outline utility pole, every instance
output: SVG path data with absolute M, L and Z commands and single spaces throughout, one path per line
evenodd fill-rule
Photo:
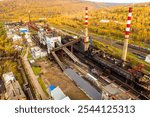
M 125 35 L 124 43 L 123 48 L 122 59 L 125 63 L 127 56 L 128 45 L 130 30 L 131 23 L 132 13 L 132 7 L 129 7 L 129 14 L 128 15 L 126 28 Z

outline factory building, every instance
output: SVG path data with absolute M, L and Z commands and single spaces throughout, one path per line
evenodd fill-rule
M 47 45 L 48 53 L 50 53 L 50 51 L 56 47 L 56 43 L 60 43 L 61 45 L 61 37 L 60 36 L 56 37 L 54 37 L 46 36 L 46 41 Z
M 47 52 L 42 50 L 42 49 L 37 46 L 33 47 L 32 46 L 31 51 L 32 57 L 35 59 L 41 58 L 47 56 Z
M 41 28 L 38 32 L 39 40 L 41 44 L 46 45 L 45 36 L 44 29 Z
M 12 72 L 7 73 L 3 74 L 5 89 L 6 87 L 5 99 L 8 100 L 26 100 L 26 97 L 19 83 L 15 78 Z

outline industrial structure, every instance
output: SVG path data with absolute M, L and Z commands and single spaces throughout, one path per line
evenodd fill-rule
M 129 10 L 129 12 L 127 20 L 127 24 L 126 28 L 125 37 L 123 49 L 122 58 L 123 61 L 126 61 L 127 55 L 128 44 L 130 31 L 131 22 L 132 14 L 132 7 L 130 7 Z
M 70 98 L 64 94 L 62 90 L 58 87 L 56 87 L 52 85 L 50 86 L 49 87 L 49 91 L 52 99 L 55 100 L 70 100 Z
M 103 99 L 104 96 L 107 100 L 108 99 L 149 99 L 150 94 L 149 96 L 150 91 L 149 86 L 150 78 L 149 80 L 148 75 L 145 74 L 141 71 L 142 67 L 138 66 L 140 67 L 133 68 L 127 63 L 126 59 L 127 53 L 128 43 L 130 28 L 132 13 L 132 7 L 129 8 L 129 11 L 126 31 L 123 50 L 122 59 L 120 59 L 116 58 L 109 54 L 102 51 L 97 51 L 97 48 L 93 47 L 90 43 L 88 33 L 88 7 L 86 7 L 85 10 L 85 36 L 83 37 L 79 37 L 78 39 L 74 39 L 74 37 L 69 34 L 63 33 L 49 28 L 48 32 L 47 29 L 39 29 L 38 33 L 39 37 L 34 35 L 33 40 L 41 47 L 45 47 L 46 44 L 47 46 L 47 50 L 49 54 L 49 58 L 51 55 L 53 56 L 60 67 L 65 73 L 70 78 L 92 99 Z M 73 71 L 75 70 L 69 69 L 71 68 L 68 69 L 69 66 L 64 64 L 60 59 L 57 54 L 58 53 L 60 54 L 62 51 L 66 53 L 74 62 L 75 63 L 81 67 L 86 68 L 85 65 L 87 65 L 91 68 L 92 67 L 100 69 L 103 69 L 102 72 L 108 75 L 106 78 L 103 75 L 99 75 L 97 71 L 96 75 L 91 73 L 90 81 L 87 77 L 83 77 L 87 80 L 84 79 L 82 84 L 80 80 L 84 78 Z M 103 87 L 101 83 L 97 83 L 97 81 L 100 82 L 99 77 L 103 79 L 103 82 L 108 82 Z M 141 79 L 145 79 L 145 76 L 147 79 L 148 77 L 147 82 L 143 83 L 141 83 Z M 60 38 L 62 37 L 57 36 L 57 34 L 65 36 L 65 38 Z M 110 89 L 117 91 L 115 92 L 107 91 Z M 136 95 L 132 96 L 130 96 L 134 93 Z M 86 86 L 84 82 L 88 83 L 87 84 Z M 111 96 L 106 98 L 107 95 Z M 71 52 L 69 49 L 71 47 Z M 120 87 L 119 89 L 117 88 L 116 87 Z M 73 52 L 72 50 L 73 48 L 74 50 Z M 115 87 L 114 86 L 113 84 L 115 84 Z M 42 39 L 42 44 L 41 42 Z
M 3 74 L 3 76 L 5 84 L 6 91 L 5 95 L 5 99 L 10 100 L 26 100 L 26 97 L 20 85 L 16 79 L 15 78 L 12 72 L 7 73 Z
M 84 45 L 83 44 L 84 49 L 82 50 L 87 51 L 89 47 L 89 41 L 88 28 L 88 23 L 89 25 L 88 18 L 89 18 L 88 13 L 88 7 L 85 7 L 85 32 Z
M 125 35 L 124 45 L 123 49 L 122 58 L 117 58 L 105 52 L 100 50 L 92 45 L 90 42 L 88 31 L 88 7 L 85 8 L 85 36 L 80 36 L 76 38 L 70 34 L 63 31 L 51 28 L 47 25 L 40 26 L 35 22 L 31 21 L 29 13 L 29 22 L 25 23 L 28 27 L 28 30 L 31 31 L 31 36 L 31 40 L 37 45 L 31 48 L 32 54 L 34 58 L 42 56 L 39 50 L 41 49 L 47 52 L 47 57 L 48 55 L 49 60 L 55 60 L 61 69 L 64 73 L 69 78 L 91 99 L 99 100 L 104 99 L 150 99 L 150 78 L 149 74 L 142 73 L 142 69 L 145 66 L 141 65 L 133 67 L 126 61 L 128 45 L 130 29 L 132 13 L 132 7 L 129 8 L 129 12 L 127 21 L 127 25 Z M 66 98 L 65 94 L 61 91 L 59 87 L 55 88 L 50 87 L 50 92 L 53 99 L 58 99 L 62 100 Z M 34 30 L 34 33 L 32 33 L 32 30 Z M 7 85 L 6 88 L 7 90 Z

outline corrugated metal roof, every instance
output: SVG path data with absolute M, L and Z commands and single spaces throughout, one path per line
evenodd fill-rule
M 75 72 L 71 69 L 70 68 L 65 70 L 64 69 L 64 74 L 65 72 L 67 76 L 68 75 L 74 82 L 75 80 L 75 83 L 89 95 L 92 99 L 96 100 L 100 100 L 101 99 L 101 95 L 100 92 L 97 91 L 90 83 L 85 80 Z
M 115 95 L 121 93 L 121 91 L 116 87 L 112 84 L 105 86 L 104 89 L 105 90 L 110 94 Z
M 51 95 L 54 100 L 61 100 L 65 98 L 66 97 L 62 90 L 58 87 L 55 88 L 55 89 L 51 91 Z

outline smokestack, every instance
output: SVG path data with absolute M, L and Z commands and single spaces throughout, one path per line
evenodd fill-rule
M 83 50 L 84 52 L 88 50 L 90 44 L 89 43 L 88 29 L 88 7 L 85 7 L 85 36 L 83 42 Z
M 128 15 L 126 28 L 125 35 L 125 37 L 123 49 L 122 58 L 123 61 L 126 61 L 127 54 L 128 46 L 129 37 L 130 31 L 131 22 L 132 14 L 132 7 L 130 7 L 129 10 L 129 14 Z
M 88 29 L 88 7 L 85 7 L 85 38 L 84 42 L 87 43 L 85 42 L 89 42 Z

